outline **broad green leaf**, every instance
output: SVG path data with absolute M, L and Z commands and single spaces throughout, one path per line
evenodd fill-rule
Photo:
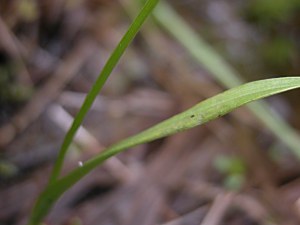
M 196 61 L 200 64 L 218 81 L 226 88 L 231 88 L 245 83 L 238 72 L 224 60 L 221 55 L 214 50 L 211 46 L 204 41 L 198 33 L 194 31 L 188 23 L 186 23 L 166 1 L 161 1 L 154 11 L 154 16 L 158 23 L 176 39 Z M 300 137 L 296 131 L 285 121 L 278 115 L 272 111 L 266 102 L 260 101 L 247 106 L 257 118 L 280 140 L 300 159 Z
M 48 211 L 57 199 L 67 190 L 88 173 L 107 159 L 116 154 L 136 145 L 148 142 L 180 132 L 208 122 L 226 114 L 239 107 L 252 101 L 256 100 L 286 91 L 300 87 L 300 77 L 287 77 L 283 78 L 278 78 L 262 80 L 248 83 L 229 90 L 203 101 L 189 109 L 166 120 L 146 130 L 128 138 L 108 148 L 104 151 L 90 160 L 84 163 L 82 167 L 79 167 L 66 176 L 52 183 L 42 194 L 36 206 L 36 215 L 41 216 L 44 212 Z

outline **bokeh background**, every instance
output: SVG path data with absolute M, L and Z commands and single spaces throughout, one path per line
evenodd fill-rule
M 89 225 L 261 225 L 300 224 L 300 172 L 299 157 L 247 109 L 243 107 L 224 117 L 200 127 L 173 136 L 135 147 L 108 161 L 90 174 L 64 195 L 47 218 L 44 224 Z M 134 0 L 0 0 L 0 225 L 25 225 L 37 195 L 43 190 L 63 138 L 74 116 L 80 107 L 86 94 L 112 51 L 141 7 L 141 2 Z M 150 18 L 128 49 L 96 100 L 72 146 L 65 162 L 64 174 L 111 144 L 153 125 L 227 88 L 207 67 L 206 63 L 197 61 L 186 47 L 164 27 L 157 17 Z M 183 19 L 207 48 L 212 50 L 239 74 L 239 78 L 245 81 L 300 74 L 300 0 L 175 0 L 171 1 L 161 0 L 171 6 L 178 18 Z M 272 112 L 267 116 L 280 115 L 297 136 L 300 128 L 300 112 L 299 89 L 266 99 Z M 181 29 L 175 20 L 173 25 Z

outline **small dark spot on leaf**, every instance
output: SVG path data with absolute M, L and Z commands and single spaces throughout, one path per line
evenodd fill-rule
M 194 114 L 190 116 L 190 118 L 194 118 L 196 116 Z

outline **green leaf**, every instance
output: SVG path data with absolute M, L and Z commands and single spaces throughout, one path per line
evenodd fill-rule
M 98 155 L 83 164 L 84 165 L 74 170 L 66 176 L 53 182 L 42 194 L 36 206 L 36 215 L 40 216 L 50 209 L 54 203 L 61 195 L 92 170 L 107 159 L 116 154 L 136 145 L 148 142 L 171 135 L 175 133 L 189 129 L 215 119 L 226 114 L 239 107 L 252 101 L 260 99 L 272 95 L 300 87 L 300 77 L 286 77 L 284 78 L 278 78 L 262 80 L 248 83 L 229 90 L 208 99 L 199 103 L 193 107 L 162 122 L 146 130 L 128 138 L 108 148 Z
M 87 113 L 91 107 L 95 99 L 104 85 L 106 81 L 118 62 L 125 51 L 140 29 L 141 26 L 157 4 L 159 0 L 148 0 L 121 40 L 117 47 L 115 48 L 98 77 L 91 89 L 87 95 L 82 106 L 81 107 L 64 139 L 52 172 L 50 180 L 50 183 L 54 182 L 58 178 L 60 174 L 61 170 L 65 157 L 67 151 L 78 129 L 82 123 Z
M 192 57 L 218 81 L 226 88 L 231 88 L 245 83 L 237 71 L 224 60 L 220 54 L 216 52 L 213 48 L 202 39 L 200 35 L 193 30 L 175 11 L 166 1 L 162 1 L 155 10 L 153 14 L 158 23 L 164 27 L 187 51 Z M 300 137 L 296 131 L 285 122 L 282 118 L 272 111 L 270 107 L 263 101 L 250 104 L 248 107 L 256 117 L 294 153 L 300 160 Z
M 75 182 L 70 182 L 58 181 L 59 177 L 67 151 L 78 129 L 82 123 L 87 113 L 91 107 L 95 99 L 118 62 L 125 51 L 140 29 L 142 25 L 156 6 L 159 0 L 147 0 L 147 1 L 140 12 L 127 31 L 119 43 L 110 56 L 105 65 L 91 89 L 87 95 L 85 100 L 78 113 L 75 117 L 71 127 L 64 138 L 58 157 L 53 168 L 49 182 L 44 192 L 39 197 L 30 217 L 28 224 L 31 225 L 38 225 L 47 214 L 52 206 L 62 193 Z M 86 165 L 80 173 L 84 172 L 88 173 Z

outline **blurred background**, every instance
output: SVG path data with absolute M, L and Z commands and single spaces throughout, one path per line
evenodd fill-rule
M 173 136 L 135 147 L 110 160 L 87 176 L 63 196 L 46 219 L 45 224 L 84 225 L 212 225 L 261 225 L 300 224 L 300 185 L 299 144 L 300 114 L 299 89 L 266 99 L 268 110 L 262 112 L 266 118 L 274 118 L 273 123 L 279 125 L 271 129 L 245 107 L 205 125 Z M 65 162 L 64 174 L 113 143 L 138 132 L 188 108 L 198 102 L 244 81 L 300 74 L 300 0 L 255 0 L 251 1 L 233 0 L 160 0 L 164 4 L 159 6 L 153 17 L 149 19 L 128 49 L 96 100 L 77 136 Z M 46 184 L 54 161 L 65 133 L 81 105 L 86 94 L 112 51 L 141 7 L 141 2 L 133 0 L 0 0 L 0 225 L 25 225 L 35 200 Z

